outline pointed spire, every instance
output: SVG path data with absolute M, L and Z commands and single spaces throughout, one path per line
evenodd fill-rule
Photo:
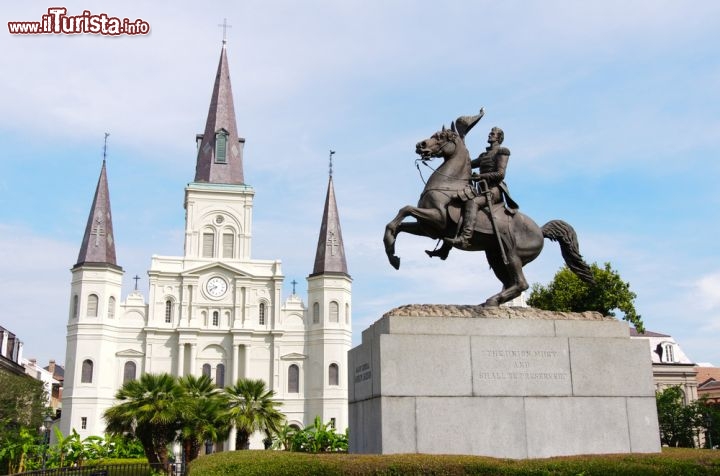
M 348 273 L 338 211 L 336 202 L 332 175 L 332 171 L 330 173 L 327 192 L 315 259 L 313 272 L 311 276 L 320 274 L 331 273 L 340 273 L 348 275 Z M 330 160 L 331 162 L 334 151 L 330 151 Z
M 117 266 L 110 203 L 108 184 L 106 170 L 106 162 L 104 158 L 92 205 L 88 218 L 83 240 L 75 267 L 90 263 Z M 106 136 L 105 156 L 107 144 L 107 134 Z
M 242 155 L 244 139 L 239 139 L 237 129 L 226 49 L 226 39 L 224 38 L 204 133 L 201 137 L 197 158 L 195 182 L 230 184 L 244 184 Z

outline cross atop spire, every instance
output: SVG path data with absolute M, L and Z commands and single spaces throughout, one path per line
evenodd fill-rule
M 105 132 L 104 142 L 103 153 L 103 164 L 106 160 L 107 154 L 107 141 L 110 134 L 107 132 Z
M 224 18 L 223 23 L 216 26 L 224 28 L 223 29 L 223 38 L 222 43 L 224 48 L 227 43 L 227 28 L 232 28 L 232 25 L 227 24 L 227 18 Z
M 329 152 L 329 176 L 332 177 L 333 171 L 333 164 L 332 162 L 333 156 L 335 153 L 335 151 L 331 150 Z

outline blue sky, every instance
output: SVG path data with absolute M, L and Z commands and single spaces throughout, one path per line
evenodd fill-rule
M 637 294 L 636 306 L 648 329 L 673 335 L 693 361 L 720 364 L 720 253 L 717 246 L 720 162 L 720 2 L 633 1 L 353 1 L 139 2 L 87 2 L 51 3 L 33 1 L 4 3 L 0 10 L 3 29 L 8 21 L 38 21 L 50 6 L 63 6 L 76 16 L 84 10 L 149 22 L 152 32 L 148 36 L 53 35 L 23 36 L 0 32 L 0 281 L 1 323 L 25 342 L 25 357 L 64 362 L 70 281 L 101 164 L 104 131 L 110 131 L 108 169 L 118 260 L 125 271 L 124 292 L 133 289 L 132 276 L 141 275 L 140 289 L 145 292 L 151 255 L 181 255 L 183 246 L 183 187 L 194 178 L 195 134 L 203 130 L 221 44 L 223 17 L 228 18 L 228 53 L 239 133 L 245 137 L 245 178 L 255 189 L 253 258 L 283 260 L 286 298 L 294 278 L 302 296 L 313 262 L 327 182 L 328 149 L 335 150 L 334 182 L 353 287 L 354 343 L 358 343 L 361 331 L 392 307 L 410 303 L 480 303 L 500 288 L 481 254 L 453 252 L 446 263 L 428 259 L 422 250 L 435 246 L 431 240 L 401 235 L 397 247 L 403 267 L 397 272 L 388 265 L 381 242 L 384 226 L 402 205 L 415 203 L 423 186 L 414 165 L 414 145 L 457 117 L 485 108 L 486 116 L 467 138 L 472 156 L 481 152 L 489 128 L 502 126 L 511 155 L 507 181 L 522 210 L 541 224 L 559 217 L 577 229 L 583 254 L 589 262 L 610 262 Z M 528 281 L 547 283 L 563 263 L 556 244 L 548 242 L 539 259 L 525 268 Z

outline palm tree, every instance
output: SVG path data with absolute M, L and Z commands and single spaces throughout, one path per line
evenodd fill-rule
M 229 413 L 231 421 L 236 427 L 237 431 L 236 442 L 236 449 L 249 449 L 249 437 L 256 431 L 264 431 L 268 436 L 278 432 L 285 420 L 284 416 L 277 408 L 281 404 L 273 399 L 275 392 L 267 389 L 264 381 L 259 379 L 239 379 L 235 385 L 225 389 L 228 399 Z
M 168 460 L 167 445 L 175 439 L 176 432 L 179 428 L 179 420 L 182 413 L 181 405 L 183 392 L 176 379 L 165 372 L 164 374 L 143 374 L 139 380 L 133 380 L 126 383 L 117 391 L 116 398 L 119 403 L 105 411 L 104 416 L 107 423 L 107 432 L 115 435 L 134 434 L 142 444 L 149 463 L 155 467 L 161 466 L 166 467 Z
M 209 440 L 215 442 L 226 439 L 230 430 L 230 424 L 227 417 L 227 401 L 224 393 L 217 388 L 209 377 L 204 375 L 198 378 L 192 375 L 179 378 L 179 384 L 184 393 L 183 397 L 186 401 L 183 405 L 183 409 L 181 433 L 181 438 L 187 461 L 192 461 L 197 458 L 203 441 Z

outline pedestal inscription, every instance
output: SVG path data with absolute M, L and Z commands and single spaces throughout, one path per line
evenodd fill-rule
M 572 391 L 568 345 L 567 338 L 535 338 L 509 337 L 499 340 L 495 337 L 473 336 L 471 340 L 473 365 L 473 395 L 502 396 L 525 395 L 570 395 Z

